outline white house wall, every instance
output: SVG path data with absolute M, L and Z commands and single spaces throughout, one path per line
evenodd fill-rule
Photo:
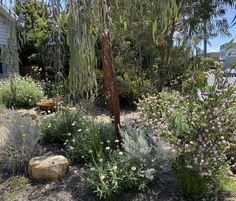
M 220 50 L 220 58 L 224 60 L 224 65 L 226 68 L 230 68 L 235 61 L 236 57 L 236 43 L 232 43 L 234 44 L 230 44 L 230 49 L 229 47 L 228 49 L 229 45 L 227 44 L 221 45 Z
M 0 16 L 0 43 L 1 47 L 3 45 L 7 45 L 8 43 L 9 34 L 12 33 L 13 33 L 15 40 L 13 42 L 15 47 L 16 45 L 16 36 L 14 24 L 13 23 L 15 22 L 12 22 L 7 19 L 1 15 Z

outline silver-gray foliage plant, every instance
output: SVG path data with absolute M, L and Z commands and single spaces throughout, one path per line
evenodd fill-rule
M 1 125 L 5 125 L 3 126 L 6 127 L 7 131 L 5 138 L 4 143 L 0 151 L 1 152 L 0 159 L 4 161 L 4 164 L 9 171 L 13 174 L 22 172 L 26 172 L 27 168 L 27 164 L 30 159 L 40 154 L 42 149 L 41 148 L 40 141 L 41 135 L 39 127 L 36 121 L 33 121 L 30 116 L 21 116 L 18 112 L 9 110 L 1 116 Z
M 121 132 L 123 139 L 123 147 L 126 153 L 128 160 L 133 160 L 139 163 L 143 163 L 146 167 L 145 175 L 151 179 L 152 179 L 155 174 L 165 171 L 169 171 L 172 162 L 175 157 L 175 153 L 169 144 L 163 141 L 153 142 L 149 136 L 148 137 L 147 131 L 143 128 L 136 125 L 127 124 L 122 127 Z

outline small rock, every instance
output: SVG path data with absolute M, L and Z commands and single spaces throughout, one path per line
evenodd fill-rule
M 29 162 L 28 166 L 29 174 L 33 179 L 40 180 L 58 180 L 62 178 L 66 172 L 69 166 L 69 160 L 63 156 L 61 155 L 56 155 L 54 156 L 44 156 L 32 158 Z
M 27 116 L 27 115 L 31 117 L 33 120 L 37 119 L 37 112 L 34 110 L 28 110 L 20 109 L 22 110 L 17 110 L 20 115 L 23 116 Z

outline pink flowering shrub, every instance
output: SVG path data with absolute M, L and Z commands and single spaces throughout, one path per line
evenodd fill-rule
M 224 88 L 215 90 L 213 89 L 202 91 L 202 97 L 196 100 L 193 107 L 188 108 L 187 114 L 188 128 L 182 135 L 178 136 L 174 145 L 179 156 L 176 161 L 175 168 L 181 182 L 185 194 L 189 196 L 193 195 L 196 196 L 204 190 L 210 191 L 211 190 L 216 189 L 218 182 L 217 182 L 220 171 L 225 168 L 229 160 L 227 160 L 226 154 L 230 147 L 230 143 L 235 134 L 236 126 L 234 121 L 235 117 L 230 111 L 233 104 L 235 104 L 235 99 L 228 89 Z M 195 192 L 192 192 L 193 188 L 188 185 L 196 184 L 196 180 L 200 181 L 198 185 L 202 187 Z M 186 171 L 191 176 L 195 175 L 192 183 L 186 182 Z M 190 101 L 194 102 L 191 98 Z
M 169 93 L 170 100 L 168 99 L 165 91 L 157 96 L 148 97 L 142 100 L 138 104 L 138 108 L 141 113 L 141 117 L 147 129 L 151 131 L 155 140 L 165 139 L 171 143 L 175 148 L 177 156 L 174 166 L 175 171 L 182 187 L 183 192 L 186 196 L 195 198 L 210 193 L 219 188 L 219 175 L 228 165 L 235 166 L 231 159 L 227 158 L 227 153 L 236 134 L 235 109 L 236 101 L 235 90 L 232 85 L 228 84 L 226 79 L 223 78 L 221 68 L 217 68 L 213 73 L 216 77 L 213 86 L 202 85 L 198 88 L 192 88 L 191 93 L 183 96 L 176 92 Z
M 153 136 L 152 136 L 155 141 L 159 140 L 164 138 L 170 140 L 175 139 L 174 135 L 175 136 L 181 135 L 181 133 L 186 132 L 188 127 L 186 115 L 186 109 L 189 104 L 185 99 L 179 92 L 175 91 L 169 92 L 165 91 L 157 95 L 150 96 L 148 95 L 138 102 L 137 107 L 141 114 L 141 120 L 144 124 L 146 128 L 152 132 Z

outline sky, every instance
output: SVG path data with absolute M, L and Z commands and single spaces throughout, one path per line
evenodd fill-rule
M 232 26 L 231 22 L 233 21 L 234 17 L 236 14 L 236 9 L 231 8 L 227 8 L 226 13 L 226 17 L 229 23 L 231 28 L 230 28 L 229 32 L 230 32 L 232 36 L 230 37 L 219 35 L 218 37 L 214 38 L 209 41 L 211 45 L 209 46 L 208 47 L 208 52 L 219 52 L 220 50 L 220 45 L 221 45 L 228 42 L 232 39 L 234 39 L 234 42 L 236 42 L 236 25 Z M 202 49 L 204 48 L 202 47 L 201 47 Z

